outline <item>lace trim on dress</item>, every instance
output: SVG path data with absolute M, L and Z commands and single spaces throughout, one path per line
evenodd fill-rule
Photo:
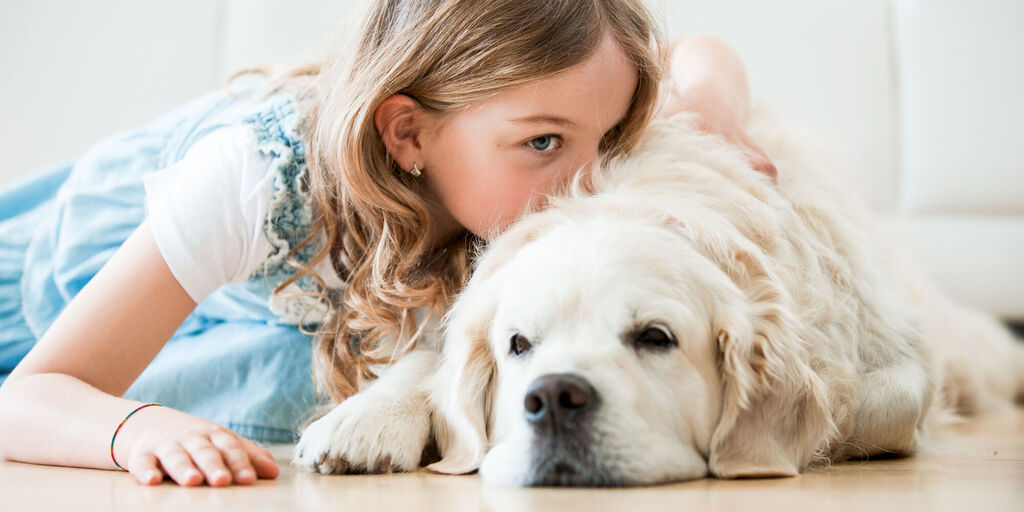
M 264 223 L 264 231 L 273 249 L 260 269 L 255 271 L 249 278 L 263 278 L 272 288 L 298 271 L 286 261 L 286 254 L 312 232 L 314 204 L 307 182 L 306 146 L 300 135 L 303 120 L 290 94 L 281 94 L 268 100 L 266 106 L 244 121 L 254 130 L 259 151 L 273 157 L 271 168 L 275 174 L 273 183 L 274 193 Z M 278 294 L 270 293 L 268 307 L 286 324 L 293 325 L 314 326 L 326 320 L 330 312 L 327 303 L 315 296 L 289 296 L 319 290 L 312 276 L 306 274 L 286 287 Z M 307 266 L 323 244 L 322 232 L 315 240 L 299 249 L 290 258 Z M 323 291 L 337 304 L 338 290 L 329 288 Z

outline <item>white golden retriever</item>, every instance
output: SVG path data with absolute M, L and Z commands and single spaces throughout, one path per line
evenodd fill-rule
M 608 162 L 591 175 L 593 195 L 578 188 L 543 211 L 527 216 L 492 242 L 448 316 L 443 345 L 425 343 L 393 365 L 377 381 L 308 427 L 296 449 L 295 464 L 321 473 L 414 470 L 433 432 L 442 459 L 428 468 L 445 473 L 480 472 L 485 480 L 521 485 L 641 485 L 713 476 L 722 478 L 795 475 L 814 462 L 878 455 L 913 453 L 945 411 L 971 412 L 1009 407 L 1024 388 L 1024 351 L 996 321 L 951 303 L 919 278 L 873 230 L 870 220 L 846 194 L 827 186 L 821 161 L 809 158 L 761 113 L 748 129 L 780 170 L 778 186 L 752 170 L 734 149 L 691 128 L 685 115 L 655 123 L 633 156 Z

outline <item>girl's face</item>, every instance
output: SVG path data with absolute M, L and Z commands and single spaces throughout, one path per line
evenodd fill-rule
M 627 115 L 638 80 L 638 72 L 611 37 L 607 37 L 593 56 L 585 61 L 554 76 L 509 90 L 487 101 L 447 116 L 419 134 L 420 152 L 416 163 L 422 170 L 428 192 L 441 207 L 439 231 L 445 235 L 453 235 L 465 228 L 484 238 L 504 229 L 528 208 L 536 207 L 540 199 L 556 185 L 567 182 L 579 168 L 589 169 L 596 156 L 603 137 Z

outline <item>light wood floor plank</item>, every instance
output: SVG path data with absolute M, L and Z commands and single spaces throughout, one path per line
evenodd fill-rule
M 950 429 L 935 449 L 911 458 L 846 463 L 813 470 L 795 478 L 727 481 L 709 479 L 670 485 L 631 489 L 520 489 L 484 485 L 477 476 L 442 476 L 423 472 L 405 475 L 357 476 L 326 476 L 297 473 L 288 466 L 288 449 L 277 447 L 282 473 L 276 481 L 261 481 L 249 487 L 207 488 L 181 488 L 167 483 L 154 487 L 138 486 L 128 474 L 105 471 L 41 466 L 0 460 L 0 510 L 124 510 L 128 511 L 193 510 L 248 511 L 257 510 L 360 511 L 458 511 L 462 510 L 592 512 L 604 510 L 646 511 L 651 510 L 794 510 L 879 512 L 893 510 L 1024 511 L 1024 408 L 1005 414 L 974 419 Z

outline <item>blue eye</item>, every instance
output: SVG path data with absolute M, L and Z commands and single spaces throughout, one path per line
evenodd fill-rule
M 555 135 L 543 135 L 545 136 L 536 137 L 527 142 L 528 147 L 540 152 L 549 152 L 560 147 L 559 141 L 559 137 Z

